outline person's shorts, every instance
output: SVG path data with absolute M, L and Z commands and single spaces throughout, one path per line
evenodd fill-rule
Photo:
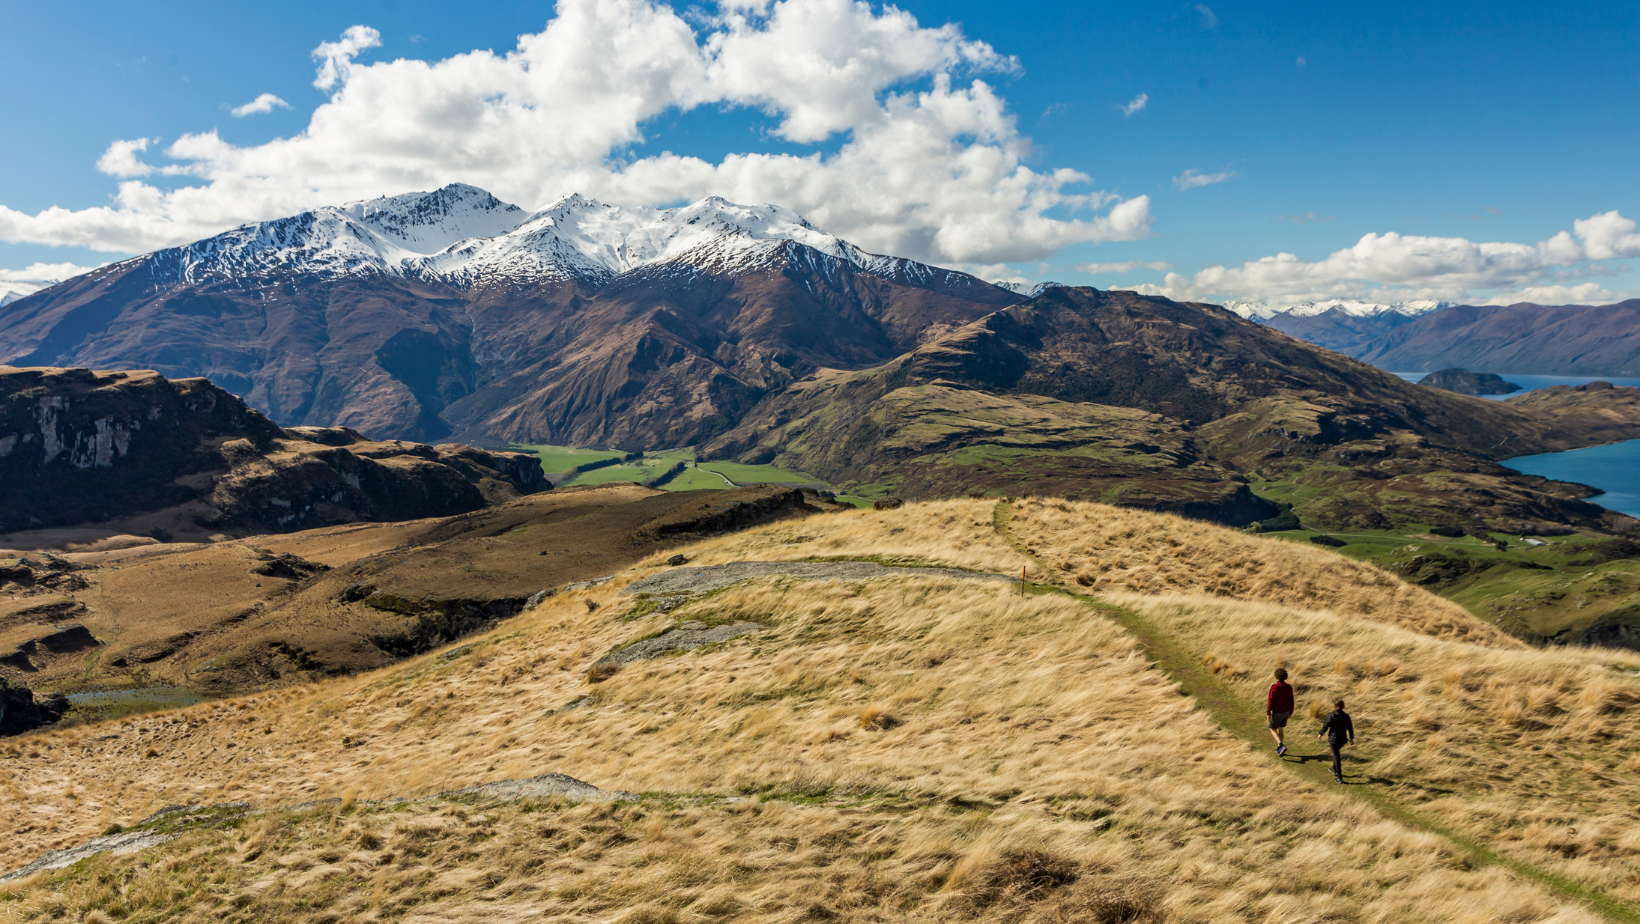
M 1287 724 L 1291 714 L 1290 712 L 1273 712 L 1268 715 L 1269 720 L 1268 727 L 1271 729 L 1277 729 L 1284 728 Z

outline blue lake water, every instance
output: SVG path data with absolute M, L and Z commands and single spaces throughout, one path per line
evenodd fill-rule
M 1504 465 L 1527 474 L 1589 485 L 1605 492 L 1588 500 L 1605 508 L 1640 518 L 1640 439 L 1626 442 L 1562 452 L 1520 457 L 1503 461 Z M 1640 386 L 1640 378 L 1594 377 L 1500 374 L 1501 379 L 1522 386 L 1514 395 L 1557 385 L 1579 385 L 1605 380 L 1616 386 Z M 1416 382 L 1430 373 L 1424 372 L 1396 372 L 1391 373 L 1407 381 Z M 1495 395 L 1482 397 L 1492 400 L 1502 400 L 1513 395 Z
M 1605 376 L 1587 377 L 1532 375 L 1500 374 L 1501 379 L 1521 386 L 1521 390 L 1508 395 L 1498 395 L 1476 396 L 1492 400 L 1500 400 L 1526 392 L 1558 385 L 1581 385 L 1596 381 L 1607 381 L 1616 386 L 1633 386 L 1640 387 L 1640 378 L 1625 378 Z M 1415 383 L 1429 374 L 1428 372 L 1394 372 L 1393 374 L 1407 381 Z
M 1506 460 L 1503 464 L 1523 473 L 1590 485 L 1607 492 L 1588 499 L 1593 503 L 1640 519 L 1640 439 L 1625 442 L 1555 453 L 1527 456 Z

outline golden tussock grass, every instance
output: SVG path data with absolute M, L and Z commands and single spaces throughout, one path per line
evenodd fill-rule
M 1524 644 L 1453 603 L 1375 567 L 1326 550 L 1257 536 L 1176 516 L 1134 510 L 1096 503 L 1029 497 L 1013 505 L 1009 526 L 1018 540 L 1052 570 L 1058 584 L 1084 592 L 1126 592 L 1143 594 L 1196 593 L 1334 612 L 1386 623 L 1437 637 L 1453 638 L 1503 648 L 1524 648 Z
M 80 869 L 13 888 L 0 920 L 80 919 L 93 910 L 197 920 L 704 920 L 1293 921 L 1592 922 L 1497 868 L 1475 870 L 1448 840 L 1386 819 L 1364 804 L 1296 778 L 1221 729 L 1146 660 L 1134 639 L 1097 610 L 1062 595 L 1019 596 L 1015 585 L 932 576 L 856 582 L 761 579 L 734 586 L 664 615 L 641 616 L 622 586 L 662 565 L 656 558 L 594 589 L 560 595 L 446 658 L 434 653 L 367 675 L 31 737 L 0 747 L 0 782 L 15 810 L 15 836 L 0 843 L 0 867 L 9 868 L 167 805 L 245 800 L 264 808 L 335 797 L 332 807 L 255 817 L 240 829 L 200 832 L 133 858 L 101 857 Z M 1023 559 L 991 527 L 991 503 L 955 500 L 872 515 L 832 514 L 708 541 L 684 550 L 693 562 L 870 556 L 1012 573 Z M 426 794 L 551 771 L 650 796 L 637 805 L 371 806 L 367 800 Z M 681 655 L 633 663 L 593 685 L 586 670 L 612 648 L 690 620 L 759 622 L 763 631 Z M 1518 653 L 1436 641 L 1357 619 L 1373 631 L 1500 659 Z M 1264 655 L 1209 638 L 1202 649 L 1236 665 L 1258 665 Z M 1295 669 L 1309 669 L 1311 654 L 1291 651 Z
M 1640 748 L 1640 654 L 1606 649 L 1497 649 L 1427 636 L 1337 614 L 1195 596 L 1154 596 L 1112 592 L 1105 599 L 1139 613 L 1167 635 L 1209 660 L 1242 664 L 1247 669 L 1217 675 L 1244 699 L 1250 715 L 1260 715 L 1274 667 L 1287 666 L 1297 692 L 1296 713 L 1288 732 L 1293 754 L 1316 760 L 1327 751 L 1314 734 L 1335 698 L 1344 698 L 1360 739 L 1345 772 L 1385 786 L 1392 794 L 1508 855 L 1597 887 L 1625 901 L 1640 904 L 1640 770 L 1632 757 Z
M 1036 567 L 993 530 L 996 502 L 970 498 L 914 504 L 891 510 L 847 512 L 803 519 L 707 541 L 685 550 L 695 564 L 715 564 L 747 560 L 792 560 L 838 558 L 873 558 L 884 562 L 945 566 L 1017 575 L 1022 566 Z M 662 565 L 669 552 L 644 562 L 649 566 Z

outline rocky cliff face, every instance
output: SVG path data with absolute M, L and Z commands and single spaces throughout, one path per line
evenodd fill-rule
M 461 446 L 371 441 L 347 429 L 282 429 L 231 394 L 203 379 L 168 380 L 155 372 L 95 372 L 83 369 L 0 367 L 0 533 L 148 517 L 149 528 L 129 531 L 179 538 L 215 533 L 279 532 L 361 520 L 387 520 L 456 514 L 550 487 L 533 457 Z

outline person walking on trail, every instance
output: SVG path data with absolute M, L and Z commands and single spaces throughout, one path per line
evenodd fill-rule
M 1355 738 L 1352 719 L 1345 710 L 1345 700 L 1337 699 L 1334 704 L 1336 710 L 1327 716 L 1317 738 L 1325 737 L 1330 745 L 1332 757 L 1332 771 L 1336 782 L 1343 783 L 1341 751 L 1346 744 L 1354 745 Z
M 1268 720 L 1268 726 L 1277 745 L 1276 754 L 1280 756 L 1285 754 L 1284 730 L 1294 709 L 1294 696 L 1293 689 L 1286 681 L 1289 674 L 1285 668 L 1276 668 L 1275 673 L 1276 682 L 1270 687 L 1267 697 L 1266 711 Z

